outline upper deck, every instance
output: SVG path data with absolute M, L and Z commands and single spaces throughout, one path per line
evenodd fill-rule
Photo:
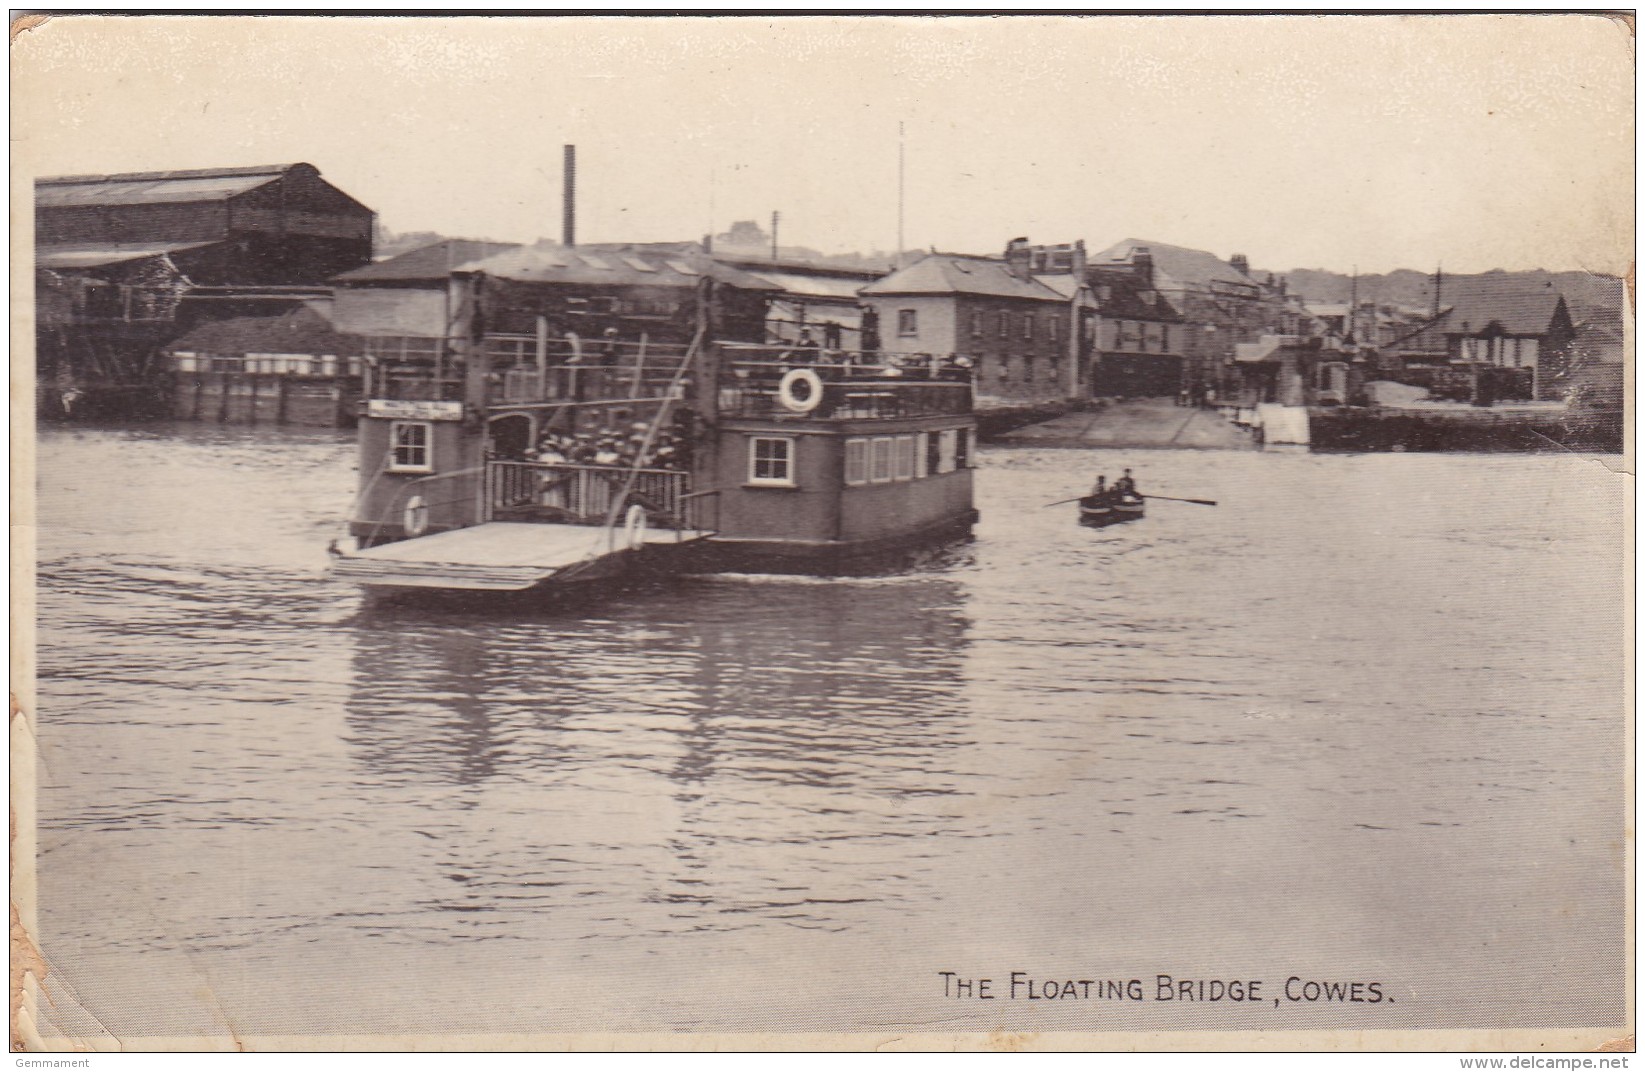
M 463 402 L 485 411 L 522 408 L 641 403 L 686 396 L 719 417 L 846 421 L 969 414 L 973 406 L 972 371 L 967 360 L 948 355 L 836 350 L 817 347 L 716 342 L 695 353 L 688 345 L 492 334 L 473 347 L 475 368 L 436 339 L 380 338 L 367 339 L 368 375 L 364 390 L 368 399 Z M 713 391 L 704 393 L 704 372 L 714 377 Z

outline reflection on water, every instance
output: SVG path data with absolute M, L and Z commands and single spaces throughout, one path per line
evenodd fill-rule
M 324 577 L 324 547 L 352 499 L 352 442 L 337 434 L 189 427 L 47 430 L 40 460 L 40 857 L 46 953 L 98 1017 L 131 1033 L 202 1030 L 231 1017 L 240 1031 L 892 1027 L 1287 1027 L 1600 1023 L 1621 1018 L 1622 531 L 1622 482 L 1583 458 L 984 451 L 977 541 L 959 554 L 886 579 L 708 577 L 609 592 L 577 607 L 495 608 L 372 599 Z M 1072 1005 L 990 1008 L 987 1024 L 942 999 L 936 971 L 1014 971 L 1119 977 L 1228 972 L 1276 979 L 1301 971 L 1382 979 L 1399 1005 L 1281 1010 Z M 1094 531 L 1075 524 L 1074 506 L 1043 508 L 1127 464 L 1151 491 L 1221 500 L 1218 509 L 1157 502 L 1143 522 Z M 1503 965 L 1536 965 L 1538 986 L 1502 983 Z M 490 995 L 458 1009 L 451 992 Z

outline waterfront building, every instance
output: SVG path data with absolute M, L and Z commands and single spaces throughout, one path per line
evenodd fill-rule
M 1298 321 L 1300 310 L 1278 286 L 1268 287 L 1252 276 L 1247 256 L 1237 253 L 1225 260 L 1210 252 L 1130 237 L 1091 256 L 1089 263 L 1095 269 L 1129 266 L 1135 269 L 1147 268 L 1154 288 L 1182 319 L 1181 352 L 1186 386 L 1206 388 L 1229 387 L 1236 344 L 1257 342 L 1263 334 L 1300 333 L 1302 326 Z
M 172 372 L 160 357 L 161 346 L 203 322 L 251 316 L 281 316 L 330 291 L 322 285 L 332 274 L 370 262 L 374 212 L 323 179 L 311 164 L 40 178 L 35 184 L 37 356 L 41 411 L 45 415 L 163 413 Z
M 1076 363 L 1069 357 L 1080 336 L 1073 299 L 1034 275 L 1026 258 L 934 253 L 861 289 L 860 296 L 879 322 L 880 349 L 889 354 L 921 355 L 964 354 L 973 364 L 979 405 L 1064 401 L 1075 394 Z M 1026 239 L 1011 243 L 1026 252 Z

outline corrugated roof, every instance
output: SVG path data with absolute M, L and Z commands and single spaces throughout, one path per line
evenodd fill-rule
M 60 270 L 97 268 L 167 254 L 200 248 L 216 244 L 209 242 L 80 244 L 59 244 L 38 246 L 35 251 L 35 267 Z
M 57 177 L 38 179 L 35 185 L 36 207 L 60 207 L 86 205 L 119 205 L 224 200 L 277 180 L 297 165 L 288 164 L 240 168 Z
M 341 283 L 376 282 L 438 282 L 447 278 L 452 271 L 473 262 L 510 250 L 521 248 L 521 244 L 455 239 L 435 243 L 335 276 L 334 281 Z
M 514 249 L 465 264 L 461 270 L 481 272 L 491 276 L 523 282 L 605 286 L 631 286 L 696 288 L 700 275 L 708 275 L 718 281 L 745 290 L 776 291 L 781 287 L 745 271 L 720 264 L 705 255 L 677 250 L 628 246 L 573 247 L 541 245 Z M 644 261 L 648 268 L 633 267 L 632 260 Z
M 751 273 L 788 293 L 805 297 L 833 299 L 854 302 L 860 289 L 866 284 L 863 280 L 824 277 L 758 269 Z
M 859 293 L 865 296 L 886 295 L 963 294 L 1034 299 L 1061 302 L 1066 300 L 1054 290 L 1034 279 L 1021 279 L 1010 272 L 1003 261 L 977 256 L 941 253 L 928 255 L 919 261 L 861 289 Z
M 1203 287 L 1215 282 L 1256 287 L 1255 281 L 1212 253 L 1153 241 L 1128 238 L 1090 257 L 1088 263 L 1093 266 L 1130 264 L 1137 249 L 1145 249 L 1151 254 L 1156 268 L 1178 282 Z

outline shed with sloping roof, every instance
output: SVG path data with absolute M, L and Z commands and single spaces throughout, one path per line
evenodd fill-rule
M 253 167 L 53 177 L 35 180 L 36 241 L 41 250 L 224 243 L 233 255 L 225 258 L 219 277 L 192 281 L 204 285 L 318 284 L 335 274 L 370 263 L 374 212 L 324 179 L 312 164 L 296 163 Z

